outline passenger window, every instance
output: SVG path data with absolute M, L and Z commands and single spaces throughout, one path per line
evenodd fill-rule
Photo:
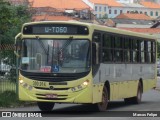
M 103 36 L 102 47 L 102 56 L 103 62 L 113 62 L 113 57 L 114 53 L 113 48 L 114 50 L 113 46 L 114 48 L 114 43 L 113 45 L 114 41 L 114 37 L 113 36 L 108 34 L 104 34 Z

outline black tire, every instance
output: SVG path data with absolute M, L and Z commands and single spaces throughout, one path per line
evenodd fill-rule
M 138 87 L 137 94 L 138 95 L 132 98 L 133 103 L 137 104 L 141 103 L 142 98 L 142 94 L 143 90 L 142 92 L 142 86 L 140 82 L 139 81 Z
M 40 110 L 43 111 L 52 111 L 53 107 L 54 107 L 55 103 L 49 102 L 37 102 L 37 104 Z
M 102 94 L 102 102 L 100 103 L 96 103 L 95 106 L 97 111 L 106 111 L 108 104 L 108 92 L 106 87 L 104 86 Z
M 137 95 L 135 97 L 127 98 L 124 99 L 125 103 L 130 104 L 139 104 L 141 102 L 143 90 L 141 89 L 143 89 L 141 83 L 142 82 L 139 82 L 137 91 Z

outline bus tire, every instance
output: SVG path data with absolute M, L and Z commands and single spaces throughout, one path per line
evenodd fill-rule
M 141 102 L 142 96 L 142 88 L 143 90 L 141 83 L 142 82 L 139 82 L 137 92 L 137 96 L 133 97 L 132 100 L 134 104 L 139 104 Z
M 102 94 L 102 102 L 101 103 L 97 103 L 95 104 L 96 106 L 96 110 L 99 111 L 106 111 L 108 104 L 108 92 L 106 87 L 104 86 Z
M 49 102 L 37 102 L 37 104 L 40 110 L 43 111 L 52 111 L 53 107 L 54 107 L 55 103 Z
M 141 82 L 138 83 L 137 95 L 134 97 L 129 98 L 125 98 L 124 100 L 126 104 L 139 104 L 141 102 L 142 96 L 142 92 L 143 94 L 142 89 L 143 89 L 142 86 Z

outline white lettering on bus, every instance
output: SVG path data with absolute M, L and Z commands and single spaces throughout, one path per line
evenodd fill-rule
M 67 33 L 67 27 L 52 27 L 52 28 L 52 32 L 51 29 L 47 28 L 49 27 L 45 27 L 45 32 L 50 32 L 50 31 L 53 33 Z
M 51 29 L 49 27 L 45 27 L 45 32 L 48 33 Z
M 56 27 L 56 33 L 59 33 L 59 27 Z

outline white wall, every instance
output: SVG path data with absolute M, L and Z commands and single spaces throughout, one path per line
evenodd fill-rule
M 113 7 L 105 5 L 91 3 L 89 0 L 83 0 L 83 2 L 84 2 L 88 5 L 93 9 L 93 13 L 98 17 L 96 18 L 100 18 L 103 17 L 106 13 L 108 16 L 108 18 L 114 18 L 120 14 L 120 10 L 122 10 L 122 13 L 127 13 L 127 11 L 138 11 L 140 13 L 141 10 L 143 12 L 141 13 L 147 12 L 148 16 L 152 17 L 153 18 L 158 18 L 156 17 L 160 16 L 160 9 L 154 9 L 139 7 L 125 7 L 127 6 L 121 7 Z M 124 2 L 129 2 L 133 3 L 134 0 L 125 0 L 127 1 L 123 0 L 119 0 L 119 1 Z M 150 15 L 151 10 L 153 12 L 153 16 Z M 115 15 L 114 11 L 117 10 L 117 12 Z M 111 10 L 111 14 L 109 14 L 109 10 Z M 156 16 L 156 12 L 158 12 L 158 16 Z M 95 11 L 95 9 L 97 6 L 97 11 Z M 106 11 L 104 11 L 104 9 L 106 6 Z M 101 12 L 99 8 L 101 7 Z M 160 1 L 160 0 L 157 0 L 159 1 Z
M 121 9 L 123 14 L 124 12 L 123 7 L 108 7 L 108 12 L 107 10 L 108 18 L 114 18 L 120 14 L 120 11 Z M 117 10 L 117 14 L 115 14 L 115 10 Z M 111 9 L 111 15 L 109 12 Z
M 101 18 L 105 15 L 103 14 L 107 14 L 108 7 L 106 5 L 102 5 L 96 4 L 94 8 L 94 14 L 95 14 L 97 18 Z M 97 11 L 96 9 L 97 7 Z
M 160 16 L 160 9 L 153 9 L 138 7 L 108 7 L 108 9 L 107 13 L 109 18 L 114 18 L 120 14 L 120 10 L 122 10 L 122 13 L 127 13 L 127 11 L 138 11 L 138 13 L 142 12 L 143 13 L 147 12 L 147 15 L 151 17 L 152 18 L 158 18 L 156 17 Z M 151 16 L 150 12 L 152 11 L 153 12 L 153 16 Z M 117 14 L 114 13 L 115 10 L 117 10 Z M 109 14 L 109 10 L 111 10 L 111 14 Z M 158 16 L 156 16 L 156 12 L 158 12 Z
M 117 2 L 124 3 L 133 3 L 133 0 L 116 0 Z
M 93 10 L 94 8 L 94 3 L 92 3 L 88 0 L 82 0 L 82 1 L 92 8 Z

